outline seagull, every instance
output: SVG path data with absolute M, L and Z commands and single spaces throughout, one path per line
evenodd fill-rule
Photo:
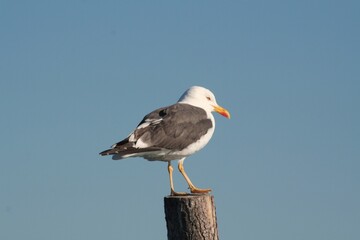
M 168 170 L 171 190 L 170 195 L 185 195 L 188 193 L 179 192 L 175 192 L 173 181 L 173 168 L 170 161 L 178 160 L 178 169 L 188 184 L 191 193 L 208 193 L 212 189 L 201 189 L 196 187 L 191 181 L 184 169 L 183 163 L 186 157 L 190 156 L 204 147 L 210 141 L 215 129 L 215 120 L 212 112 L 214 111 L 229 119 L 231 114 L 224 108 L 217 104 L 214 94 L 209 90 L 203 87 L 198 86 L 194 86 L 186 90 L 175 104 L 157 109 L 146 115 L 134 130 L 123 140 L 111 146 L 111 148 L 100 153 L 101 156 L 112 155 L 112 160 L 117 160 L 134 157 L 141 157 L 150 161 L 163 161 L 168 163 Z

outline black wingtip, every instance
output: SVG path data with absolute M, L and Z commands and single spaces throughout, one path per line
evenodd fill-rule
M 110 155 L 109 154 L 109 150 L 111 149 L 107 150 L 106 150 L 99 153 L 99 155 L 104 156 Z

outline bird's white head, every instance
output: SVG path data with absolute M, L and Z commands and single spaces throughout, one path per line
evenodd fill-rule
M 216 99 L 213 93 L 209 90 L 203 87 L 197 86 L 192 86 L 194 87 L 190 87 L 187 91 L 185 91 L 178 101 L 180 103 L 185 103 L 202 108 L 209 112 L 213 111 L 217 112 L 225 117 L 230 118 L 230 114 L 226 109 L 222 107 L 217 104 Z

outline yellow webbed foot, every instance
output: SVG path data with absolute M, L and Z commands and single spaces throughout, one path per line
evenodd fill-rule
M 201 189 L 194 186 L 193 186 L 191 187 L 190 188 L 190 192 L 193 193 L 197 193 L 204 194 L 208 193 L 212 191 L 211 189 Z

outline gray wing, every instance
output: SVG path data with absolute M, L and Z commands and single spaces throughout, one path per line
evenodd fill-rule
M 100 153 L 102 155 L 110 155 L 115 154 L 126 155 L 136 153 L 141 153 L 162 150 L 160 149 L 177 150 L 182 150 L 192 143 L 200 139 L 212 126 L 211 120 L 207 118 L 207 114 L 203 109 L 186 104 L 180 104 L 178 103 L 167 107 L 160 108 L 146 115 L 134 131 L 128 137 L 112 146 L 112 148 Z M 140 140 L 148 145 L 146 148 L 137 148 L 135 147 L 138 140 Z
M 212 126 L 211 120 L 207 118 L 207 114 L 203 109 L 186 104 L 175 104 L 168 107 L 159 109 L 147 115 L 142 122 L 146 121 L 146 119 L 155 119 L 159 122 L 156 124 L 151 124 L 145 128 L 137 130 L 136 132 L 143 142 L 150 144 L 150 146 L 155 147 L 163 148 L 171 150 L 182 150 L 192 143 L 200 139 Z

